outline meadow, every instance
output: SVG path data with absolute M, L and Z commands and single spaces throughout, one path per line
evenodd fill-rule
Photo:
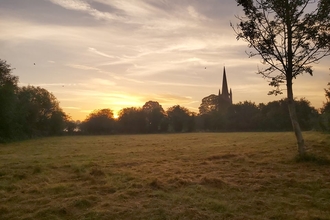
M 310 156 L 301 161 L 296 157 L 297 153 L 294 135 L 289 133 L 201 133 L 179 134 L 89 136 L 55 137 L 38 139 L 0 145 L 0 219 L 118 219 L 330 219 L 330 135 L 314 132 L 304 133 Z

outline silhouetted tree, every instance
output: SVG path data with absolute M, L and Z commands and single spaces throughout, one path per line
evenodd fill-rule
M 260 112 L 256 104 L 252 102 L 246 101 L 244 102 L 240 102 L 236 104 L 229 106 L 226 116 L 226 130 L 233 131 L 253 131 L 257 130 L 260 126 Z
M 168 132 L 169 128 L 169 125 L 170 123 L 168 118 L 166 114 L 162 119 L 160 123 L 160 132 Z
M 18 77 L 12 75 L 12 69 L 9 64 L 6 63 L 6 61 L 0 59 L 0 143 L 12 139 L 16 139 L 15 134 L 17 135 L 20 129 L 17 123 L 17 113 L 16 109 L 18 102 L 17 95 L 16 95 L 18 88 L 17 84 L 18 82 Z
M 265 131 L 287 131 L 291 129 L 290 117 L 288 111 L 287 104 L 284 100 L 280 100 L 278 101 L 273 101 L 266 104 L 259 104 L 259 108 L 261 112 L 262 116 L 261 128 Z
M 141 108 L 129 107 L 131 108 L 125 108 L 121 110 L 120 109 L 118 120 L 118 126 L 120 131 L 126 133 L 144 133 L 147 131 L 147 127 L 145 113 Z
M 326 102 L 324 103 L 322 109 L 321 107 L 321 111 L 322 113 L 329 112 L 330 114 L 330 83 L 328 83 L 328 87 L 329 85 L 328 89 L 324 89 L 325 91 Z
M 295 100 L 295 104 L 297 108 L 297 114 L 299 123 L 301 127 L 301 129 L 306 131 L 314 129 L 317 123 L 319 115 L 318 111 L 313 107 L 311 105 L 310 101 L 309 101 L 304 98 L 302 98 L 298 100 Z
M 217 110 L 213 110 L 206 114 L 199 115 L 197 120 L 199 124 L 201 127 L 197 128 L 198 130 L 215 131 L 225 131 L 226 129 L 226 112 Z
M 220 106 L 222 104 L 219 99 L 219 95 L 216 95 L 212 94 L 208 96 L 203 98 L 201 103 L 199 107 L 199 115 L 197 118 L 199 129 L 205 130 L 216 131 L 224 130 L 225 124 L 225 116 L 224 116 L 228 108 L 228 105 Z
M 325 89 L 325 93 L 326 101 L 321 109 L 321 118 L 320 125 L 322 129 L 322 130 L 326 131 L 330 131 L 330 83 L 328 83 L 328 89 Z
M 283 99 L 278 101 L 273 101 L 266 104 L 262 103 L 258 105 L 249 101 L 239 102 L 228 107 L 227 111 L 221 111 L 213 110 L 206 114 L 200 115 L 197 118 L 197 130 L 216 131 L 287 131 L 293 128 L 292 127 L 286 100 Z M 298 100 L 294 100 L 297 107 L 297 113 L 302 130 L 310 130 L 314 128 L 318 120 L 318 113 L 316 109 L 310 105 L 309 101 L 305 99 Z
M 312 75 L 312 64 L 324 57 L 330 55 L 330 5 L 329 0 L 321 0 L 317 1 L 305 0 L 236 0 L 239 5 L 243 6 L 245 16 L 238 17 L 240 23 L 236 26 L 237 39 L 242 39 L 248 42 L 248 46 L 255 49 L 256 52 L 250 52 L 250 56 L 260 55 L 262 59 L 262 63 L 268 65 L 268 68 L 258 71 L 262 76 L 271 80 L 270 85 L 276 88 L 269 94 L 277 94 L 282 93 L 279 87 L 282 83 L 286 84 L 288 107 L 293 128 L 297 141 L 299 155 L 305 154 L 305 146 L 294 104 L 293 87 L 292 89 L 293 80 L 299 75 L 305 73 Z M 310 2 L 318 2 L 317 7 L 309 13 L 304 12 Z
M 147 131 L 153 133 L 161 131 L 161 124 L 165 116 L 165 112 L 162 107 L 158 102 L 154 101 L 148 101 L 143 105 L 142 110 L 143 110 L 145 114 L 146 120 Z
M 59 111 L 55 111 L 53 112 L 49 121 L 49 135 L 60 135 L 64 133 L 64 130 L 67 126 L 67 115 L 61 110 Z
M 287 103 L 285 99 L 269 102 L 267 105 L 261 104 L 259 106 L 262 116 L 262 122 L 261 126 L 262 130 L 279 131 L 289 131 L 292 127 L 288 108 L 287 107 Z M 305 99 L 301 99 L 299 100 L 295 100 L 295 104 L 297 107 L 297 114 L 300 125 L 302 130 L 311 130 L 315 125 L 318 117 L 318 113 L 316 109 L 310 105 L 309 101 Z
M 30 137 L 49 135 L 57 135 L 62 133 L 67 119 L 66 115 L 59 106 L 59 102 L 57 101 L 56 97 L 45 89 L 38 87 L 29 86 L 20 88 L 17 85 L 18 81 L 18 77 L 11 75 L 12 70 L 8 64 L 4 61 L 0 60 L 0 142 L 10 140 L 15 140 Z
M 186 130 L 187 132 L 191 132 L 195 131 L 196 120 L 197 114 L 193 112 L 190 112 L 189 110 L 189 117 L 187 122 L 187 126 Z
M 87 116 L 87 117 L 82 123 L 80 127 L 82 131 L 83 132 L 89 134 L 96 134 L 100 135 L 101 134 L 110 134 L 114 132 L 114 118 L 113 111 L 110 109 L 101 109 L 99 110 L 95 110 Z
M 171 107 L 167 110 L 168 121 L 169 119 L 169 124 L 173 130 L 175 132 L 190 131 L 194 130 L 194 124 L 189 120 L 193 120 L 192 117 L 193 117 L 191 113 L 187 108 L 179 106 L 180 105 L 176 105 Z
M 20 88 L 18 94 L 19 104 L 20 120 L 24 131 L 29 137 L 49 135 L 59 134 L 62 133 L 65 127 L 65 124 L 67 117 L 66 115 L 59 106 L 59 103 L 54 95 L 45 89 L 38 87 L 30 86 Z
M 218 109 L 219 101 L 219 97 L 216 95 L 212 94 L 208 96 L 203 98 L 199 108 L 199 114 L 201 115 L 208 114 Z
M 77 124 L 74 120 L 68 119 L 66 123 L 66 130 L 69 135 L 71 135 L 75 133 L 78 127 L 78 122 Z

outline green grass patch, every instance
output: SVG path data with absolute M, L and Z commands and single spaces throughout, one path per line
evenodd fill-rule
M 62 137 L 44 138 L 0 145 L 0 219 L 155 219 L 330 219 L 330 177 L 329 173 L 330 139 L 327 134 L 312 132 L 304 133 L 309 153 L 301 157 L 297 157 L 296 145 L 293 133 L 209 133 L 99 136 Z

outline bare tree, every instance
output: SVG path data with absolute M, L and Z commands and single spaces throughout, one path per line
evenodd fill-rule
M 297 141 L 299 155 L 305 154 L 305 146 L 303 136 L 298 121 L 295 108 L 292 83 L 294 79 L 299 75 L 306 73 L 313 75 L 312 64 L 317 62 L 324 57 L 330 55 L 330 0 L 236 0 L 239 6 L 243 6 L 244 16 L 237 16 L 240 22 L 236 25 L 231 24 L 237 36 L 237 40 L 242 39 L 248 42 L 248 47 L 255 49 L 247 54 L 251 57 L 257 55 L 261 56 L 262 63 L 267 65 L 268 67 L 264 69 L 259 69 L 258 73 L 269 80 L 269 85 L 275 87 L 269 94 L 281 94 L 280 85 L 286 84 L 287 99 L 290 116 L 293 128 Z

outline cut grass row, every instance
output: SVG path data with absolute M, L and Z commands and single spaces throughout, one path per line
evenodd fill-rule
M 292 133 L 204 133 L 182 134 L 148 135 L 59 137 L 38 139 L 4 145 L 0 145 L 0 219 L 330 219 L 330 165 L 327 158 L 330 158 L 330 135 L 312 132 L 307 132 L 305 136 L 310 157 L 296 159 L 295 139 Z

